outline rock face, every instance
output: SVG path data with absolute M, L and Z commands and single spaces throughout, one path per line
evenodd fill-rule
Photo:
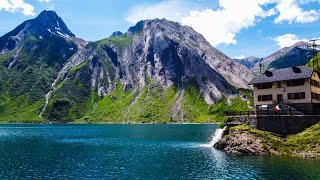
M 14 49 L 18 46 L 20 42 L 24 40 L 29 36 L 33 36 L 36 38 L 42 39 L 45 37 L 56 36 L 61 37 L 66 39 L 70 39 L 75 38 L 75 35 L 70 31 L 62 20 L 55 12 L 51 11 L 43 11 L 37 18 L 30 20 L 26 21 L 10 32 L 1 37 L 0 38 L 0 52 L 3 54 L 8 51 L 10 51 Z
M 36 18 L 25 22 L 14 30 L 0 38 L 0 50 L 3 55 L 3 71 L 14 81 L 19 81 L 24 78 L 11 75 L 7 69 L 16 69 L 15 75 L 30 69 L 28 88 L 23 88 L 22 92 L 14 96 L 26 96 L 34 103 L 42 104 L 42 106 L 37 105 L 35 113 L 42 109 L 43 118 L 51 120 L 59 120 L 68 121 L 90 116 L 90 114 L 105 114 L 104 118 L 118 118 L 110 115 L 120 113 L 122 119 L 144 119 L 158 120 L 162 118 L 177 121 L 191 120 L 201 116 L 202 108 L 207 111 L 210 107 L 223 98 L 228 98 L 237 94 L 240 88 L 248 89 L 248 83 L 252 78 L 251 72 L 244 66 L 232 60 L 221 52 L 214 48 L 198 33 L 191 28 L 163 19 L 148 20 L 139 22 L 136 26 L 132 27 L 125 33 L 116 32 L 110 37 L 96 42 L 88 43 L 75 37 L 58 16 L 53 11 L 45 11 Z M 40 90 L 33 91 L 38 98 L 31 97 L 29 91 L 37 81 Z M 11 92 L 15 89 L 19 89 L 18 84 L 13 87 L 8 84 L 4 85 L 0 83 L 0 87 L 9 86 L 6 90 Z M 190 112 L 199 111 L 195 114 Z M 136 118 L 135 114 L 140 114 Z M 206 119 L 202 117 L 202 121 Z
M 93 73 L 91 81 L 93 87 L 99 90 L 99 95 L 105 95 L 114 89 L 108 85 L 113 84 L 116 79 L 120 79 L 126 89 L 134 89 L 138 87 L 143 88 L 149 79 L 153 79 L 159 82 L 165 88 L 175 85 L 183 87 L 185 82 L 194 78 L 200 86 L 206 98 L 207 103 L 211 104 L 220 99 L 225 95 L 230 93 L 231 86 L 238 88 L 248 88 L 247 83 L 252 77 L 248 69 L 238 63 L 236 63 L 219 51 L 215 49 L 199 34 L 189 27 L 182 26 L 176 23 L 165 20 L 155 20 L 141 21 L 135 26 L 130 28 L 126 34 L 108 39 L 102 40 L 88 45 L 88 47 L 77 54 L 71 61 L 78 62 L 72 64 L 78 64 L 83 62 L 88 63 Z M 113 72 L 103 67 L 103 63 L 109 63 Z M 112 81 L 107 84 L 109 88 L 101 82 L 103 78 Z M 82 54 L 87 54 L 91 50 L 90 59 Z
M 260 60 L 263 58 L 253 57 L 255 56 L 251 56 L 246 58 L 240 59 L 234 59 L 243 65 L 250 69 L 257 65 L 258 64 L 259 66 Z
M 303 66 L 307 65 L 309 61 L 312 57 L 312 50 L 311 48 L 307 49 L 304 42 L 298 42 L 290 47 L 286 47 L 282 49 L 281 49 L 267 57 L 263 58 L 261 62 L 262 64 L 262 68 L 263 72 L 269 69 L 277 69 L 290 67 L 295 66 Z M 259 61 L 253 65 L 252 69 L 255 73 L 259 73 L 259 69 L 260 69 L 259 65 Z
M 265 155 L 270 154 L 269 149 L 271 148 L 266 147 L 263 143 L 261 139 L 247 132 L 236 131 L 232 131 L 229 135 L 225 136 L 224 138 L 214 145 L 215 148 L 223 150 L 227 153 L 231 154 L 235 154 L 242 155 L 240 154 L 260 155 Z

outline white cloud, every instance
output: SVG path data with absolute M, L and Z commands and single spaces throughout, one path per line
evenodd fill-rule
M 39 0 L 40 2 L 44 3 L 48 3 L 52 0 Z
M 25 0 L 0 0 L 0 11 L 5 10 L 3 11 L 11 12 L 22 11 L 23 14 L 27 16 L 33 16 L 35 15 L 35 11 L 33 6 L 32 5 L 25 2 L 23 1 Z
M 277 42 L 277 43 L 280 48 L 289 47 L 293 45 L 298 42 L 303 41 L 308 41 L 308 40 L 303 38 L 299 38 L 297 35 L 293 34 L 285 34 L 280 36 L 279 36 L 273 39 L 273 40 Z
M 235 38 L 237 33 L 238 33 L 243 29 L 248 28 L 254 26 L 261 19 L 272 15 L 275 13 L 272 9 L 265 11 L 261 6 L 266 3 L 266 1 L 252 0 L 219 0 L 220 7 L 218 10 L 208 9 L 200 11 L 191 11 L 190 16 L 183 18 L 181 22 L 192 27 L 197 31 L 206 37 L 209 42 L 214 46 L 221 44 L 236 44 L 237 42 Z
M 275 19 L 275 23 L 280 23 L 284 22 L 293 23 L 308 23 L 317 21 L 320 17 L 320 12 L 316 10 L 308 10 L 304 11 L 301 7 L 300 5 L 302 4 L 306 4 L 310 2 L 312 2 L 315 0 L 305 0 L 301 1 L 293 0 L 280 0 L 275 9 L 279 12 L 279 16 Z

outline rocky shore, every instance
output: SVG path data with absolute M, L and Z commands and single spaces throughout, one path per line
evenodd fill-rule
M 265 146 L 261 139 L 260 139 L 254 135 L 247 132 L 235 131 L 233 132 L 232 132 L 228 135 L 222 138 L 219 142 L 214 145 L 215 148 L 222 150 L 229 154 L 236 154 L 240 155 L 242 154 L 261 155 L 265 155 L 270 154 L 270 153 L 269 149 L 271 148 Z
M 291 135 L 286 137 L 282 137 L 276 134 L 264 131 L 258 130 L 249 126 L 244 125 L 233 127 L 227 130 L 221 140 L 217 142 L 214 146 L 217 149 L 222 150 L 229 154 L 242 155 L 274 155 L 287 156 L 298 157 L 306 159 L 320 159 L 320 123 L 300 133 L 295 135 Z

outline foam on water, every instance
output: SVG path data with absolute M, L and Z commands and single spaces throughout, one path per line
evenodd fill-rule
M 220 128 L 216 129 L 215 133 L 210 137 L 209 141 L 205 144 L 199 145 L 202 147 L 210 147 L 210 148 L 214 146 L 214 144 L 215 144 L 222 138 L 223 134 L 223 133 L 226 129 L 228 127 L 224 127 L 223 129 Z

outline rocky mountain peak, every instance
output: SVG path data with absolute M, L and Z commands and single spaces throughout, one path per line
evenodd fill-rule
M 61 18 L 53 11 L 43 11 L 34 19 L 28 20 L 24 22 L 17 27 L 13 30 L 6 34 L 0 37 L 0 53 L 2 54 L 7 51 L 9 51 L 15 48 L 18 42 L 25 40 L 27 36 L 32 36 L 36 38 L 42 39 L 46 37 L 53 36 L 62 38 L 67 39 L 71 39 L 76 37 L 68 28 Z
M 123 33 L 119 31 L 116 31 L 112 33 L 110 37 L 111 38 L 115 38 L 123 35 Z
M 40 13 L 39 16 L 32 20 L 30 20 L 31 27 L 32 26 L 36 26 L 31 28 L 36 30 L 35 31 L 39 33 L 39 32 L 43 31 L 43 30 L 48 32 L 51 34 L 59 35 L 65 37 L 75 37 L 75 36 L 68 28 L 62 19 L 53 11 L 44 11 Z

